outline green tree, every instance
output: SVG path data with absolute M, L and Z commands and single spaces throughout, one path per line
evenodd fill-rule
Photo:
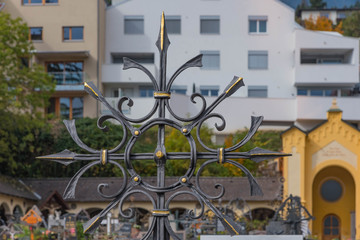
M 52 92 L 55 86 L 50 76 L 45 72 L 43 67 L 31 61 L 34 56 L 34 47 L 28 38 L 29 34 L 29 30 L 26 24 L 20 18 L 12 19 L 9 14 L 0 11 L 0 99 L 0 111 L 5 112 L 11 112 L 21 114 L 28 113 L 33 115 L 41 110 L 45 107 Z
M 353 13 L 348 16 L 347 17 L 343 22 L 343 26 L 342 26 L 344 33 L 345 36 L 358 37 L 360 37 L 360 12 L 358 11 L 354 11 Z
M 318 16 L 315 20 L 311 15 L 309 19 L 305 19 L 303 24 L 306 29 L 320 31 L 335 31 L 341 33 L 339 34 L 343 34 L 342 28 L 343 24 L 342 20 L 338 25 L 333 25 L 332 21 L 324 16 L 322 17 Z
M 20 18 L 12 19 L 9 14 L 0 12 L 0 150 L 0 173 L 5 174 L 15 174 L 26 175 L 30 173 L 37 166 L 30 164 L 34 157 L 47 151 L 48 145 L 51 141 L 50 129 L 45 122 L 43 111 L 55 86 L 52 80 L 40 65 L 35 63 L 27 64 L 34 57 L 34 48 L 32 44 L 28 39 L 29 28 L 24 24 Z
M 326 8 L 327 4 L 326 2 L 323 2 L 323 0 L 310 0 L 310 7 L 313 8 L 318 9 L 322 9 Z
M 253 137 L 252 139 L 239 149 L 237 151 L 243 152 L 247 152 L 256 147 L 258 147 L 273 151 L 281 151 L 281 139 L 279 131 L 258 131 Z M 232 146 L 241 141 L 246 135 L 248 131 L 239 131 L 234 134 L 228 136 L 225 141 L 225 147 L 227 148 Z M 259 164 L 255 163 L 255 162 L 248 159 L 241 159 L 237 161 L 242 164 L 256 176 L 258 173 L 257 171 Z M 242 176 L 243 172 L 239 169 L 229 164 L 225 164 L 228 168 L 231 175 L 238 176 Z
M 95 149 L 110 149 L 116 146 L 121 140 L 123 136 L 123 130 L 121 126 L 107 122 L 106 125 L 110 130 L 105 133 L 96 127 L 97 119 L 84 118 L 76 120 L 77 131 L 80 139 L 89 146 Z M 59 152 L 65 149 L 79 153 L 87 153 L 79 148 L 73 140 L 62 123 L 59 122 L 53 126 L 55 139 L 54 142 L 54 152 Z M 165 127 L 165 142 L 166 152 L 190 152 L 190 146 L 186 137 L 181 134 L 178 130 L 170 127 Z M 157 145 L 157 137 L 158 127 L 152 127 L 142 134 L 135 142 L 131 150 L 132 153 L 154 153 Z M 64 166 L 56 163 L 48 162 L 42 173 L 47 176 L 73 176 L 79 168 L 84 164 L 82 163 L 75 163 L 68 166 Z M 135 170 L 143 176 L 155 176 L 157 172 L 156 164 L 152 158 L 148 160 L 132 160 L 132 164 Z M 181 176 L 185 173 L 189 166 L 189 160 L 168 160 L 166 164 L 166 174 L 169 176 Z M 121 176 L 121 172 L 118 168 L 114 168 L 111 164 L 104 166 L 95 166 L 83 176 Z M 211 142 L 212 131 L 207 126 L 203 126 L 200 135 L 205 144 L 210 147 L 215 147 Z M 218 166 L 211 166 L 206 170 L 205 175 L 216 175 L 224 167 Z M 205 151 L 196 139 L 196 129 L 191 132 L 195 140 L 197 151 Z M 118 151 L 124 153 L 124 147 Z M 200 161 L 198 166 L 204 161 Z

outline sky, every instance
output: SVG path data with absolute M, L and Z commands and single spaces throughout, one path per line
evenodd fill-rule
M 327 3 L 327 8 L 341 8 L 355 4 L 357 0 L 325 0 L 323 1 Z M 297 5 L 301 3 L 302 0 L 280 0 L 283 2 L 289 5 L 294 8 L 296 8 Z M 309 0 L 306 1 L 309 3 Z

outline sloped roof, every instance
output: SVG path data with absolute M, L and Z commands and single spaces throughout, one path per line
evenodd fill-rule
M 225 188 L 225 194 L 222 199 L 225 201 L 240 197 L 247 201 L 264 201 L 281 200 L 282 186 L 278 178 L 272 177 L 256 178 L 264 194 L 263 196 L 250 196 L 250 186 L 246 177 L 221 177 L 202 177 L 200 181 L 201 187 L 205 193 L 213 196 L 217 195 L 220 191 L 219 189 L 215 189 L 215 184 L 222 184 Z M 68 202 L 96 202 L 109 201 L 109 200 L 102 198 L 97 191 L 99 184 L 105 183 L 109 184 L 109 188 L 104 189 L 104 193 L 111 194 L 116 192 L 123 184 L 122 178 L 112 178 L 81 178 L 78 183 L 76 190 L 75 199 L 64 199 Z M 24 179 L 23 181 L 43 198 L 45 198 L 55 190 L 62 194 L 64 191 L 70 179 L 68 178 L 53 178 L 49 179 Z M 195 201 L 194 197 L 188 194 L 182 194 L 174 199 L 174 201 Z M 156 184 L 156 177 L 147 177 L 142 180 L 155 187 Z M 142 194 L 135 194 L 133 200 L 136 201 L 148 201 L 148 198 Z M 179 177 L 168 177 L 165 183 L 167 186 L 178 181 Z M 184 187 L 177 190 L 178 191 L 188 189 Z M 171 193 L 167 193 L 166 196 L 169 197 Z
M 36 194 L 37 193 L 32 192 L 23 182 L 17 179 L 2 175 L 0 175 L 0 194 L 3 194 L 27 199 L 34 200 L 36 201 L 40 199 Z

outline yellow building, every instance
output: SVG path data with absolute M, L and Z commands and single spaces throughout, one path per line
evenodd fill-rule
M 283 143 L 283 151 L 293 155 L 285 159 L 283 167 L 284 176 L 285 180 L 284 185 L 284 197 L 291 194 L 300 196 L 304 204 L 316 219 L 312 221 L 310 227 L 312 235 L 316 235 L 321 239 L 325 240 L 330 239 L 360 239 L 360 172 L 359 168 L 360 160 L 360 133 L 358 129 L 352 125 L 342 120 L 342 111 L 337 107 L 335 99 L 327 114 L 327 120 L 309 131 L 304 131 L 297 127 L 292 127 L 283 133 L 282 137 Z
M 2 11 L 8 13 L 14 18 L 20 17 L 29 27 L 29 38 L 33 43 L 36 50 L 36 57 L 32 60 L 44 65 L 47 72 L 52 75 L 57 83 L 56 90 L 50 101 L 50 105 L 47 111 L 65 119 L 80 118 L 85 116 L 90 117 L 96 117 L 99 111 L 99 107 L 84 90 L 83 81 L 89 81 L 94 83 L 97 87 L 101 89 L 101 67 L 103 59 L 104 50 L 105 12 L 106 5 L 104 0 L 0 0 Z

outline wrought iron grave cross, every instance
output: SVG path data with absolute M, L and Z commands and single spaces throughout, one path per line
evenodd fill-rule
M 152 221 L 143 239 L 169 239 L 169 235 L 174 239 L 179 239 L 171 227 L 168 217 L 170 213 L 169 208 L 170 202 L 177 196 L 187 194 L 193 196 L 200 203 L 201 211 L 197 214 L 190 210 L 188 216 L 193 219 L 197 219 L 203 216 L 205 204 L 216 215 L 231 235 L 236 235 L 240 233 L 240 227 L 229 217 L 224 215 L 212 204 L 211 200 L 219 199 L 224 195 L 225 189 L 221 184 L 217 184 L 215 188 L 220 188 L 220 193 L 215 196 L 207 195 L 200 186 L 200 176 L 204 168 L 211 163 L 223 164 L 228 163 L 240 168 L 248 178 L 252 195 L 263 195 L 257 182 L 248 169 L 233 159 L 249 159 L 256 162 L 288 155 L 259 148 L 255 148 L 247 152 L 233 152 L 250 140 L 261 124 L 263 117 L 252 117 L 251 126 L 247 135 L 238 143 L 232 147 L 213 149 L 204 144 L 200 136 L 200 130 L 203 123 L 210 118 L 219 118 L 222 122 L 221 126 L 214 124 L 218 131 L 225 129 L 225 119 L 219 114 L 212 112 L 220 103 L 244 85 L 242 78 L 235 76 L 222 93 L 213 103 L 207 106 L 205 98 L 199 93 L 191 94 L 191 101 L 195 103 L 194 98 L 201 98 L 202 108 L 196 116 L 186 118 L 178 116 L 171 108 L 169 102 L 171 95 L 170 90 L 174 81 L 180 73 L 189 68 L 202 66 L 202 54 L 191 59 L 181 66 L 170 78 L 167 83 L 166 76 L 167 50 L 170 44 L 165 24 L 165 17 L 162 13 L 160 32 L 156 45 L 160 54 L 159 80 L 155 78 L 150 71 L 140 64 L 128 58 L 124 57 L 124 70 L 134 68 L 141 70 L 150 78 L 154 88 L 155 103 L 151 111 L 145 116 L 139 119 L 131 119 L 122 112 L 122 105 L 127 102 L 131 108 L 133 101 L 128 97 L 119 98 L 118 109 L 113 108 L 93 83 L 84 83 L 85 91 L 108 108 L 111 114 L 101 116 L 98 120 L 98 127 L 104 131 L 108 129 L 103 125 L 106 120 L 114 119 L 123 127 L 123 137 L 115 148 L 109 150 L 105 149 L 98 150 L 91 148 L 81 141 L 77 134 L 74 120 L 63 120 L 71 136 L 78 146 L 90 153 L 88 154 L 79 154 L 66 150 L 59 153 L 40 157 L 37 159 L 46 159 L 62 163 L 67 165 L 77 161 L 85 161 L 89 162 L 76 173 L 67 185 L 64 194 L 64 198 L 74 198 L 76 186 L 80 177 L 90 168 L 95 165 L 113 164 L 123 172 L 123 184 L 115 194 L 109 195 L 104 194 L 102 190 L 106 184 L 100 184 L 98 188 L 99 195 L 107 199 L 111 199 L 110 204 L 97 215 L 84 224 L 84 232 L 90 233 L 94 232 L 109 211 L 118 204 L 120 216 L 129 219 L 133 217 L 134 210 L 125 211 L 122 209 L 124 201 L 131 195 L 138 193 L 145 195 L 153 205 L 152 216 Z M 165 125 L 173 128 L 180 132 L 186 137 L 191 148 L 191 152 L 167 152 L 165 146 Z M 154 126 L 158 126 L 157 147 L 153 153 L 132 153 L 131 151 L 138 138 L 149 129 Z M 176 161 L 181 159 L 189 159 L 189 167 L 185 174 L 174 183 L 169 185 L 165 185 L 165 163 L 170 160 Z M 134 170 L 132 160 L 154 160 L 157 166 L 157 184 L 153 185 L 143 180 L 140 174 Z M 190 133 L 195 127 L 197 140 L 208 152 L 197 152 L 194 138 Z M 199 159 L 206 160 L 195 173 L 196 165 Z M 177 121 L 165 117 L 166 109 Z M 131 124 L 138 124 L 143 123 L 140 127 L 135 127 Z M 170 193 L 169 197 L 165 198 L 165 193 Z M 124 153 L 117 153 L 123 148 Z M 125 168 L 119 162 L 123 161 Z M 157 111 L 158 117 L 154 116 Z M 128 131 L 130 134 L 128 142 Z

